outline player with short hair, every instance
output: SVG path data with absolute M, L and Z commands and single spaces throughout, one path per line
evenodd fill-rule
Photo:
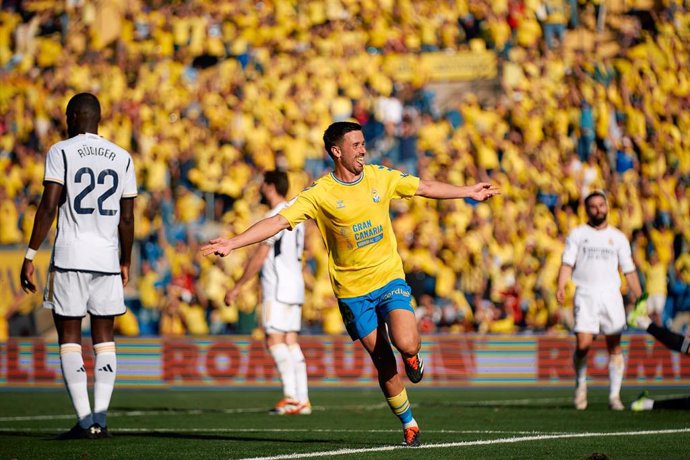
M 126 313 L 123 288 L 128 282 L 134 231 L 133 199 L 137 194 L 134 165 L 128 152 L 97 134 L 102 111 L 98 99 L 90 93 L 80 93 L 71 98 L 67 106 L 66 115 L 69 138 L 52 145 L 46 157 L 44 189 L 36 215 L 26 255 L 21 269 L 20 282 L 25 292 L 35 292 L 33 258 L 47 235 L 57 214 L 57 229 L 44 296 L 44 307 L 52 310 L 60 347 L 60 359 L 64 381 L 79 420 L 71 430 L 60 435 L 58 439 L 102 438 L 110 436 L 107 429 L 106 416 L 114 386 L 117 367 L 113 328 L 114 317 Z M 82 356 L 81 335 L 82 318 L 88 313 L 91 318 L 91 335 L 95 352 L 94 407 L 92 413 L 87 388 L 87 374 Z
M 587 409 L 587 356 L 594 337 L 598 334 L 604 334 L 609 355 L 609 376 L 610 380 L 609 407 L 613 410 L 624 410 L 620 395 L 624 369 L 624 360 L 620 344 L 621 333 L 625 325 L 625 310 L 620 289 L 619 266 L 623 272 L 634 298 L 641 296 L 640 284 L 631 253 L 629 241 L 622 232 L 607 224 L 608 204 L 604 191 L 594 191 L 585 198 L 584 203 L 588 219 L 587 223 L 574 228 L 567 237 L 558 278 L 556 297 L 559 303 L 564 304 L 566 282 L 571 276 L 576 286 L 574 309 L 576 348 L 573 359 L 576 375 L 576 385 L 574 404 L 577 410 Z
M 627 322 L 630 327 L 646 331 L 670 350 L 685 354 L 690 355 L 690 337 L 685 336 L 676 333 L 662 326 L 657 325 L 648 315 L 649 309 L 646 303 L 648 300 L 646 294 L 644 294 L 636 303 L 635 307 L 628 315 Z M 655 400 L 649 397 L 648 391 L 644 391 L 635 401 L 631 403 L 631 410 L 635 411 L 656 410 L 660 409 L 673 410 L 690 410 L 690 396 L 660 400 Z
M 260 221 L 233 238 L 217 238 L 201 248 L 203 254 L 225 256 L 233 250 L 262 241 L 285 229 L 293 229 L 308 218 L 315 219 L 328 252 L 331 283 L 348 333 L 353 340 L 359 340 L 370 356 L 378 372 L 379 384 L 391 409 L 403 424 L 404 443 L 409 446 L 419 446 L 419 428 L 413 416 L 405 388 L 397 373 L 396 361 L 391 344 L 401 353 L 408 377 L 415 384 L 423 378 L 424 365 L 419 353 L 421 344 L 411 301 L 410 289 L 406 282 L 389 211 L 391 199 L 419 196 L 438 199 L 472 198 L 480 202 L 499 193 L 499 188 L 483 182 L 472 186 L 458 186 L 419 178 L 382 166 L 365 164 L 366 147 L 361 125 L 351 122 L 337 122 L 330 125 L 324 134 L 325 149 L 334 162 L 334 171 L 320 178 L 300 193 L 293 204 L 272 217 Z
M 262 317 L 263 327 L 266 334 L 266 344 L 280 375 L 283 387 L 283 397 L 270 412 L 279 415 L 311 414 L 311 407 L 308 396 L 307 369 L 304 356 L 298 341 L 298 335 L 301 328 L 301 316 L 304 299 L 304 281 L 302 271 L 302 260 L 305 232 L 303 224 L 298 224 L 292 231 L 284 230 L 262 242 L 257 249 L 248 260 L 243 273 L 232 288 L 227 291 L 224 302 L 229 305 L 234 301 L 243 286 L 259 272 L 262 291 Z M 289 186 L 288 176 L 284 171 L 273 170 L 265 173 L 261 189 L 261 202 L 272 207 L 266 217 L 274 216 L 288 205 L 286 198 Z

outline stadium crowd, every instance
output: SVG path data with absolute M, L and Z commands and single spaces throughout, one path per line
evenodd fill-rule
M 198 243 L 220 231 L 239 232 L 267 211 L 256 206 L 263 171 L 278 168 L 289 172 L 292 196 L 331 167 L 320 137 L 331 121 L 354 119 L 363 126 L 371 161 L 457 184 L 480 179 L 501 185 L 502 195 L 487 203 L 414 200 L 394 202 L 395 231 L 417 307 L 420 329 L 423 333 L 473 331 L 499 333 L 566 330 L 572 323 L 571 307 L 559 307 L 554 294 L 565 234 L 583 220 L 582 198 L 596 188 L 608 191 L 611 223 L 632 239 L 635 261 L 648 293 L 665 296 L 665 309 L 657 319 L 681 331 L 690 321 L 690 135 L 690 88 L 690 12 L 687 1 L 665 0 L 651 12 L 604 13 L 603 1 L 525 0 L 395 1 L 381 0 L 181 2 L 151 1 L 77 2 L 3 1 L 0 24 L 0 245 L 26 245 L 40 195 L 46 148 L 64 136 L 62 117 L 67 99 L 80 90 L 97 93 L 107 115 L 100 133 L 134 154 L 141 195 L 136 199 L 137 279 L 128 315 L 118 321 L 121 334 L 198 335 L 253 331 L 259 288 L 246 288 L 233 306 L 223 304 L 226 286 L 241 273 L 248 250 L 215 261 L 199 257 Z M 452 52 L 479 48 L 495 51 L 500 58 L 500 92 L 481 100 L 470 92 L 450 104 L 440 104 L 422 68 L 407 82 L 381 63 L 383 57 L 396 53 Z M 327 259 L 317 230 L 307 228 L 305 275 L 308 293 L 303 313 L 308 332 L 344 333 L 327 274 Z M 619 46 L 614 55 L 564 50 L 565 33 L 587 28 L 614 33 Z M 8 318 L 31 310 L 25 299 L 2 296 L 0 312 Z

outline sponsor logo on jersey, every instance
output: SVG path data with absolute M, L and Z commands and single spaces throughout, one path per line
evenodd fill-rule
M 383 236 L 383 226 L 373 224 L 370 219 L 369 220 L 352 225 L 352 230 L 354 238 L 357 243 L 357 247 L 363 247 L 377 242 L 381 240 Z

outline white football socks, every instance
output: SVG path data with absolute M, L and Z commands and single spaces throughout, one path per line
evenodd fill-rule
M 69 395 L 79 421 L 79 425 L 83 428 L 89 428 L 93 423 L 87 385 L 87 375 L 82 356 L 82 348 L 80 344 L 70 343 L 60 345 L 60 358 L 63 377 Z
M 620 398 L 620 392 L 624 375 L 624 358 L 622 353 L 610 355 L 609 362 L 609 372 L 610 386 L 609 399 L 616 398 Z
M 93 421 L 102 427 L 106 427 L 106 417 L 115 383 L 117 367 L 116 348 L 114 342 L 105 342 L 94 345 L 94 350 L 96 355 L 94 372 L 95 376 L 94 381 L 94 406 Z
M 297 392 L 294 365 L 288 346 L 284 343 L 279 343 L 270 347 L 269 351 L 273 359 L 278 370 L 281 381 L 282 380 L 284 397 L 293 399 L 297 399 Z
M 296 343 L 289 346 L 288 347 L 293 362 L 296 384 L 296 399 L 301 402 L 305 402 L 309 401 L 308 390 L 308 383 L 307 368 L 304 355 L 299 344 Z

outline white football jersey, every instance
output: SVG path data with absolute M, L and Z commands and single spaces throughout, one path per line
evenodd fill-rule
M 302 258 L 304 246 L 305 229 L 303 223 L 295 226 L 293 230 L 283 230 L 262 243 L 272 246 L 262 266 L 260 277 L 264 300 L 274 300 L 286 304 L 303 304 L 305 290 L 302 269 Z M 270 211 L 266 217 L 275 216 L 279 211 L 288 206 L 288 202 L 282 202 Z
M 626 274 L 635 271 L 635 266 L 632 258 L 630 244 L 623 233 L 610 225 L 603 229 L 597 230 L 588 225 L 580 225 L 572 230 L 567 238 L 562 260 L 563 264 L 574 267 L 572 278 L 577 287 L 588 288 L 607 288 L 619 290 L 621 285 L 618 267 Z
M 46 160 L 44 181 L 60 183 L 64 186 L 63 193 L 58 210 L 57 232 L 53 249 L 53 265 L 61 269 L 89 271 L 111 274 L 120 274 L 118 225 L 120 220 L 120 199 L 137 196 L 136 180 L 132 158 L 128 152 L 98 135 L 87 133 L 54 144 L 49 150 Z

